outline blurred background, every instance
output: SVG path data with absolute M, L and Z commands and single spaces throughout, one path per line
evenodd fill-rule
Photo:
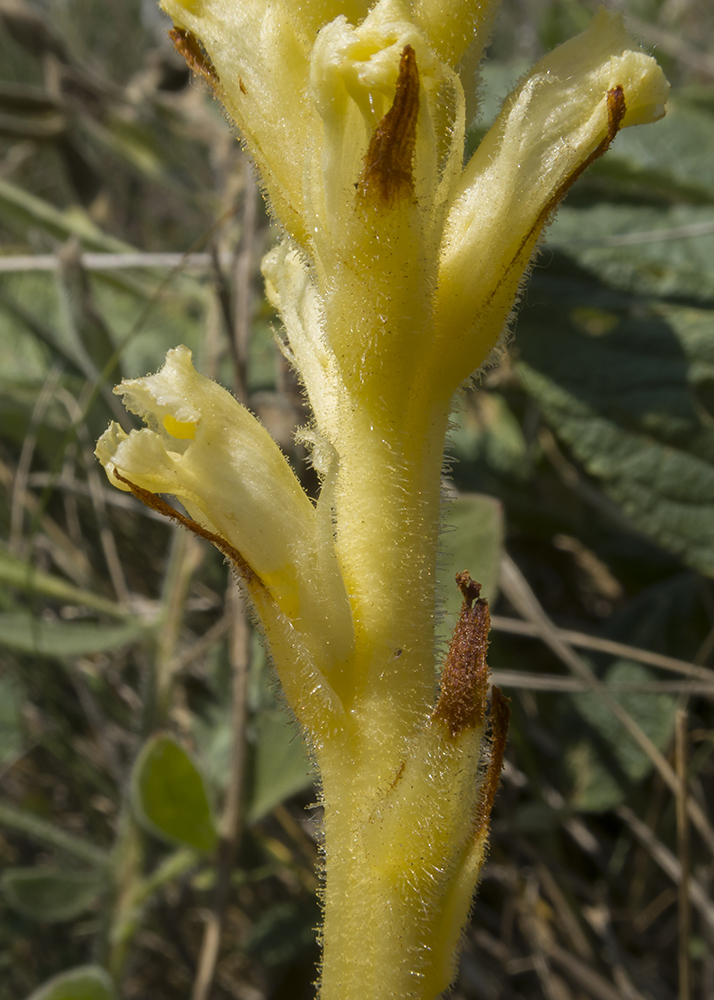
M 133 426 L 109 388 L 119 380 L 157 370 L 169 346 L 187 344 L 201 369 L 233 389 L 263 420 L 313 493 L 317 487 L 293 432 L 308 419 L 298 385 L 273 342 L 277 322 L 263 296 L 258 262 L 277 237 L 246 160 L 219 107 L 171 48 L 166 20 L 151 0 L 0 0 L 0 1000 L 21 1000 L 70 969 L 70 992 L 55 980 L 41 994 L 45 1000 L 106 1000 L 114 987 L 125 1000 L 307 1000 L 315 991 L 319 804 L 296 728 L 281 705 L 269 665 L 219 553 L 109 486 L 93 455 L 94 442 L 111 418 Z M 445 487 L 444 637 L 457 609 L 450 579 L 467 566 L 484 584 L 495 614 L 489 662 L 513 709 L 507 766 L 495 809 L 491 853 L 468 928 L 455 995 L 460 1000 L 664 1000 L 714 997 L 714 291 L 714 7 L 709 0 L 629 0 L 607 5 L 625 11 L 634 34 L 659 59 L 674 87 L 668 117 L 656 126 L 628 130 L 578 182 L 549 232 L 520 309 L 515 340 L 502 364 L 464 395 L 455 415 Z M 468 138 L 473 149 L 513 83 L 541 53 L 583 29 L 597 8 L 590 0 L 505 0 L 483 76 L 483 109 Z

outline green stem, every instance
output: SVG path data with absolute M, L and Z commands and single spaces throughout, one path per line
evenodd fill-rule
M 106 948 L 106 966 L 115 983 L 120 983 L 129 945 L 137 927 L 139 912 L 132 902 L 137 885 L 142 881 L 141 872 L 144 861 L 144 836 L 133 817 L 126 803 L 119 819 L 117 838 L 112 856 L 115 893 L 114 901 L 107 927 Z
M 199 854 L 194 850 L 187 848 L 179 848 L 163 860 L 150 875 L 142 877 L 141 870 L 144 863 L 144 836 L 131 816 L 126 815 L 123 819 L 115 850 L 115 863 L 114 876 L 116 888 L 115 903 L 108 931 L 108 946 L 107 967 L 115 982 L 120 983 L 129 947 L 141 924 L 145 907 L 152 897 L 164 886 L 193 868 L 199 860 Z

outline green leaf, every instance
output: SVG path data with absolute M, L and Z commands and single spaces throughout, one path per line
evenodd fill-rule
M 94 867 L 102 867 L 108 863 L 109 857 L 105 851 L 43 819 L 28 810 L 14 806 L 0 800 L 0 824 L 21 832 L 43 845 L 49 845 L 63 852 L 78 858 Z
M 20 229 L 39 227 L 57 239 L 65 240 L 74 235 L 80 237 L 84 245 L 93 250 L 109 252 L 125 252 L 135 249 L 129 245 L 105 234 L 95 224 L 87 214 L 76 206 L 62 211 L 40 198 L 5 180 L 0 179 L 0 210 L 3 216 L 3 221 L 13 220 Z
M 592 17 L 592 11 L 577 0 L 555 0 L 543 8 L 538 19 L 538 36 L 542 46 L 545 51 L 552 49 L 586 29 Z
M 99 966 L 87 965 L 70 970 L 53 977 L 37 990 L 33 992 L 26 1000 L 116 1000 L 116 994 L 110 977 L 106 971 Z
M 313 769 L 308 761 L 302 741 L 295 725 L 284 710 L 273 710 L 264 710 L 255 718 L 254 731 L 256 740 L 250 769 L 247 814 L 249 821 L 253 822 L 268 814 L 273 808 L 291 796 L 313 784 Z
M 481 66 L 479 74 L 480 86 L 479 91 L 478 128 L 484 132 L 494 122 L 500 111 L 503 102 L 511 91 L 516 87 L 518 82 L 531 67 L 532 63 L 526 58 L 517 58 L 509 61 L 493 60 L 488 60 Z
M 249 726 L 249 741 L 251 750 L 246 767 L 246 814 L 248 822 L 255 822 L 272 811 L 277 805 L 313 784 L 313 770 L 296 727 L 286 711 L 271 696 L 272 707 L 261 707 L 254 716 Z M 194 730 L 206 767 L 206 775 L 216 787 L 225 788 L 229 776 L 233 735 L 229 711 L 217 711 L 208 719 L 195 719 Z
M 126 618 L 130 613 L 127 609 L 94 593 L 77 587 L 58 577 L 38 569 L 29 563 L 12 555 L 0 547 L 0 584 L 5 584 L 33 595 L 39 594 L 46 597 L 68 603 L 85 606 L 116 618 Z
M 482 461 L 493 471 L 517 482 L 528 476 L 531 470 L 531 462 L 521 425 L 501 394 L 480 388 L 477 393 L 471 394 L 465 407 L 454 415 L 447 450 L 447 454 L 453 454 L 457 461 L 471 463 Z
M 563 206 L 548 233 L 547 246 L 565 251 L 581 265 L 614 287 L 641 294 L 714 301 L 714 208 L 679 205 L 668 208 L 604 203 L 583 208 Z
M 4 441 L 21 446 L 24 441 L 33 422 L 33 414 L 42 390 L 43 381 L 30 381 L 24 378 L 14 380 L 5 378 L 3 373 L 0 377 L 0 423 Z M 65 447 L 69 424 L 65 414 L 61 414 L 59 406 L 50 402 L 41 422 L 36 425 L 36 445 L 38 457 L 52 460 Z M 2 308 L 2 293 L 0 289 L 0 311 Z M 0 328 L 0 343 L 3 342 L 2 332 Z M 14 363 L 8 358 L 8 367 Z
M 453 627 L 461 608 L 462 596 L 455 583 L 455 575 L 467 569 L 474 581 L 481 583 L 483 596 L 493 603 L 497 594 L 499 568 L 504 539 L 504 520 L 502 504 L 495 498 L 480 494 L 462 495 L 447 508 L 445 518 L 446 530 L 443 543 L 444 553 L 439 574 L 439 582 L 445 597 L 445 606 L 447 614 L 447 627 Z
M 268 968 L 289 964 L 297 959 L 314 945 L 314 929 L 319 920 L 320 914 L 316 902 L 312 899 L 308 901 L 300 900 L 275 904 L 253 924 L 245 942 L 246 952 L 255 956 Z
M 51 274 L 30 273 L 26 274 L 9 274 L 0 276 L 0 339 L 3 351 L 3 362 L 2 376 L 4 381 L 34 383 L 37 393 L 49 372 L 48 356 L 62 360 L 68 373 L 81 376 L 81 368 L 66 337 L 62 336 L 59 318 L 58 301 Z
M 201 330 L 209 299 L 207 288 L 189 274 L 174 272 L 171 282 L 172 294 L 162 297 L 158 292 L 160 278 L 166 279 L 167 273 L 143 269 L 140 276 L 144 295 L 138 289 L 127 285 L 126 272 L 90 272 L 90 283 L 99 313 L 110 320 L 113 333 L 122 350 L 122 368 L 127 377 L 141 376 L 156 367 L 157 359 L 177 343 L 184 343 L 199 354 L 202 347 Z M 147 324 L 147 300 L 151 301 L 151 321 Z M 132 286 L 137 284 L 138 278 L 132 278 Z
M 0 889 L 11 907 L 21 913 L 34 919 L 49 922 L 59 922 L 71 920 L 92 906 L 106 887 L 106 881 L 102 874 L 95 872 L 64 872 L 54 869 L 36 867 L 32 868 L 11 868 L 6 870 L 0 879 Z
M 544 417 L 580 464 L 619 505 L 636 530 L 652 537 L 665 549 L 703 573 L 714 575 L 714 359 L 713 314 L 702 311 L 662 305 L 648 309 L 611 296 L 611 308 L 602 309 L 602 297 L 590 299 L 598 305 L 590 308 L 586 297 L 575 307 L 564 295 L 557 298 L 539 292 L 540 304 L 524 311 L 519 340 L 524 388 L 536 399 Z
M 211 786 L 223 791 L 227 788 L 230 772 L 233 738 L 230 707 L 222 703 L 211 707 L 205 715 L 195 714 L 192 720 L 192 735 L 196 743 L 202 772 Z
M 140 639 L 145 631 L 141 623 L 108 626 L 99 624 L 53 621 L 46 621 L 26 612 L 0 613 L 0 647 L 54 659 L 61 659 L 114 650 Z
M 137 818 L 148 831 L 169 842 L 189 846 L 206 853 L 213 850 L 217 842 L 217 833 L 204 779 L 188 755 L 172 737 L 160 735 L 150 740 L 143 748 L 134 766 L 131 783 L 133 805 Z
M 246 763 L 245 800 L 246 815 L 249 822 L 256 822 L 288 798 L 313 785 L 313 768 L 307 756 L 297 725 L 276 697 L 274 676 L 266 660 L 264 649 L 254 632 L 248 698 L 250 714 L 247 730 L 249 750 Z M 222 701 L 206 715 L 194 717 L 193 733 L 199 749 L 206 776 L 215 787 L 225 790 L 230 775 L 233 734 L 232 711 Z
M 96 305 L 87 272 L 82 268 L 79 248 L 77 245 L 71 253 L 67 247 L 61 258 L 56 278 L 67 312 L 68 327 L 72 332 L 78 359 L 89 375 L 94 371 L 103 375 L 110 384 L 121 380 L 122 374 L 119 358 L 116 353 L 116 345 L 108 317 L 101 314 Z
M 24 290 L 24 302 L 17 301 L 8 290 L 9 280 L 6 278 L 0 282 L 0 340 L 3 346 L 4 357 L 3 374 L 4 392 L 14 391 L 15 395 L 25 395 L 25 400 L 19 399 L 18 403 L 27 402 L 28 386 L 36 401 L 49 369 L 48 357 L 62 361 L 66 375 L 86 378 L 86 374 L 71 348 L 57 335 L 48 321 L 48 315 L 52 313 L 54 306 L 46 304 L 41 296 L 34 297 L 29 289 Z M 60 411 L 51 405 L 46 416 L 52 421 L 52 410 Z M 32 311 L 24 304 L 29 301 L 33 303 Z M 62 419 L 66 429 L 67 422 L 65 413 Z
M 172 179 L 166 168 L 165 157 L 150 127 L 143 127 L 136 122 L 107 115 L 103 123 L 88 117 L 84 120 L 83 125 L 92 136 L 138 172 L 164 184 L 168 187 L 177 185 L 171 183 Z
M 597 696 L 591 692 L 570 696 L 572 705 L 590 730 L 591 736 L 580 739 L 566 754 L 566 767 L 570 774 L 573 786 L 571 804 L 580 810 L 603 811 L 621 802 L 653 770 L 651 760 Z M 656 677 L 641 664 L 619 659 L 607 671 L 605 681 L 613 695 L 660 751 L 665 751 L 672 736 L 678 698 L 668 695 L 619 690 L 621 684 L 633 685 L 650 682 Z

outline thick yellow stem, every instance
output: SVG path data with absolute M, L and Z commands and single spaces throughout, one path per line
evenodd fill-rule
M 351 604 L 355 626 L 355 672 L 352 679 L 355 699 L 386 700 L 391 713 L 408 704 L 410 715 L 428 710 L 434 698 L 434 657 L 435 575 L 438 539 L 441 466 L 449 406 L 437 406 L 425 405 L 420 421 L 424 430 L 380 422 L 366 410 L 354 413 L 344 437 L 351 438 L 341 448 L 335 498 L 335 520 L 337 553 Z M 409 677 L 408 692 L 401 678 Z

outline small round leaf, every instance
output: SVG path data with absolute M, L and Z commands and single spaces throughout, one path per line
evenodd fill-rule
M 70 970 L 53 977 L 31 994 L 26 1000 L 116 1000 L 116 996 L 111 979 L 107 972 L 99 966 L 86 965 Z
M 201 851 L 210 852 L 215 847 L 217 840 L 216 828 L 204 779 L 188 755 L 174 739 L 164 734 L 149 740 L 139 755 L 132 774 L 132 801 L 137 818 L 149 832 L 169 842 L 189 846 Z

